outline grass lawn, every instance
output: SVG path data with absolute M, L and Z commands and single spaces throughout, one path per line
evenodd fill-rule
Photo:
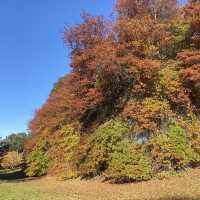
M 154 180 L 147 182 L 132 184 L 118 185 L 114 185 L 93 180 L 87 181 L 74 180 L 68 181 L 56 181 L 56 179 L 52 177 L 46 177 L 39 179 L 35 179 L 31 180 L 27 179 L 17 180 L 0 180 L 0 200 L 200 200 L 200 169 L 197 169 L 186 172 L 182 177 L 172 177 L 166 180 Z

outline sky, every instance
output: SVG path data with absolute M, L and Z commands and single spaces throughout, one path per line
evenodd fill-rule
M 86 10 L 94 14 L 98 14 L 107 16 L 111 13 L 114 0 L 27 0 L 2 0 L 0 3 L 0 137 L 4 137 L 10 133 L 17 132 L 26 131 L 28 122 L 33 116 L 34 111 L 44 103 L 56 80 L 69 71 L 69 60 L 68 56 L 69 52 L 63 42 L 63 33 L 65 24 L 72 24 L 80 22 L 80 14 L 82 10 Z
M 63 33 L 65 24 L 72 24 L 80 22 L 80 15 L 81 11 L 85 10 L 93 14 L 100 15 L 109 16 L 112 11 L 114 0 L 1 0 L 0 3 L 0 138 L 12 133 L 26 131 L 28 122 L 33 116 L 35 109 L 40 107 L 44 103 L 54 84 L 59 77 L 69 72 L 69 65 L 70 61 L 68 56 L 69 54 L 68 50 L 63 43 Z

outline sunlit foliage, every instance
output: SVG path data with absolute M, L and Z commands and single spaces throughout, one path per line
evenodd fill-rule
M 26 142 L 26 153 L 28 157 L 28 175 L 57 174 L 61 173 L 63 178 L 102 176 L 115 181 L 136 181 L 147 180 L 159 173 L 165 171 L 175 172 L 190 167 L 198 166 L 200 153 L 200 121 L 199 117 L 200 111 L 200 50 L 200 1 L 190 1 L 181 8 L 176 0 L 117 0 L 114 9 L 115 15 L 114 19 L 110 20 L 100 16 L 93 16 L 87 13 L 82 13 L 82 23 L 65 27 L 64 36 L 64 42 L 70 50 L 71 65 L 71 72 L 58 80 L 45 104 L 37 110 L 29 125 L 31 136 Z
M 13 169 L 19 167 L 20 167 L 20 166 L 23 162 L 23 158 L 22 154 L 19 153 L 15 151 L 10 151 L 12 152 L 9 152 L 5 155 L 4 156 L 2 159 L 0 164 L 2 168 L 7 169 Z

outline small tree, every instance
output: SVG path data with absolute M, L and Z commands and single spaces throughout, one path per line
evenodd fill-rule
M 29 136 L 25 133 L 18 133 L 14 134 L 14 133 L 10 135 L 5 138 L 4 141 L 6 143 L 9 145 L 9 151 L 16 151 L 20 153 L 23 152 L 24 148 L 24 143 L 25 141 L 28 137 Z
M 1 166 L 5 169 L 13 169 L 21 165 L 19 164 L 22 164 L 23 160 L 22 154 L 17 153 L 19 152 L 11 151 L 13 152 L 8 152 L 3 158 L 1 162 Z
M 26 172 L 27 176 L 41 176 L 46 174 L 48 169 L 49 163 L 49 159 L 47 154 L 48 144 L 45 140 L 43 141 L 41 141 L 26 158 L 27 166 Z

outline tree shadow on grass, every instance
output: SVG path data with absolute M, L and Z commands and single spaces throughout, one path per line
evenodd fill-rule
M 26 178 L 26 176 L 24 172 L 25 171 L 19 170 L 12 170 L 14 171 L 4 172 L 0 173 L 0 180 L 5 180 L 9 181 L 16 180 L 21 180 L 25 178 Z
M 0 181 L 9 182 L 22 182 L 34 180 L 42 178 L 43 177 L 31 177 L 31 178 L 26 176 L 25 172 L 23 171 L 25 170 L 19 169 L 15 170 L 5 171 L 0 171 Z

